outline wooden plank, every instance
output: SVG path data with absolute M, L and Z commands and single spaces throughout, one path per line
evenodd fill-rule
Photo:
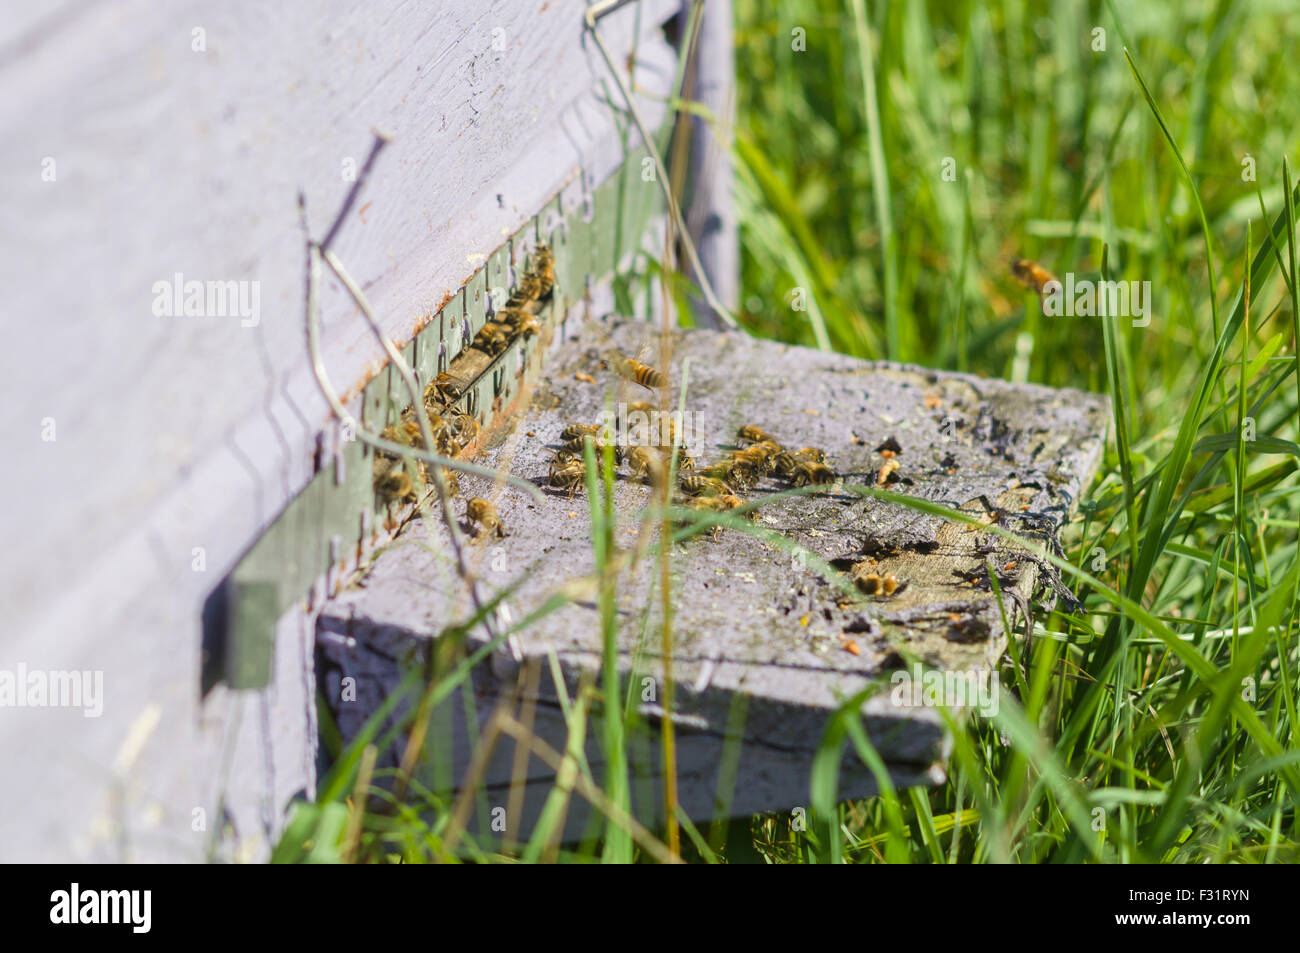
M 1017 547 L 956 523 L 831 486 L 813 495 L 774 498 L 757 509 L 757 526 L 780 535 L 780 543 L 735 530 L 673 546 L 672 607 L 678 728 L 683 736 L 684 805 L 698 818 L 711 818 L 731 712 L 746 705 L 738 788 L 765 793 L 746 809 L 775 810 L 806 804 L 810 762 L 831 715 L 848 697 L 885 682 L 861 707 L 869 736 L 901 784 L 940 777 L 947 744 L 935 709 L 893 692 L 893 673 L 907 660 L 988 683 L 1008 640 L 996 598 L 973 577 L 993 560 L 1013 622 L 1039 588 L 1052 595 L 1038 564 Z M 818 446 L 847 483 L 872 486 L 887 458 L 877 450 L 890 439 L 899 446 L 896 491 L 992 519 L 1037 541 L 1052 542 L 1102 455 L 1109 412 L 1105 397 L 848 358 L 698 329 L 672 335 L 674 386 L 688 373 L 686 433 L 692 456 L 711 463 L 734 446 L 738 427 L 756 423 L 789 447 Z M 445 543 L 440 525 L 421 525 L 381 556 L 356 587 L 324 607 L 320 621 L 332 670 L 324 686 L 346 736 L 400 683 L 403 659 L 424 660 L 423 646 L 469 611 L 465 600 L 429 599 L 431 585 L 446 595 Z M 468 477 L 461 492 L 493 499 L 511 535 L 478 543 L 479 571 L 493 586 L 514 587 L 508 600 L 512 619 L 528 618 L 560 590 L 584 594 L 518 633 L 526 660 L 557 653 L 569 692 L 600 669 L 601 643 L 587 500 L 548 487 L 546 505 Z M 548 380 L 517 429 L 524 435 L 489 452 L 486 461 L 544 486 L 561 430 L 570 422 L 599 423 L 608 401 L 644 400 L 650 393 L 616 380 L 611 362 L 653 343 L 642 324 L 615 320 L 594 324 L 555 355 Z M 628 564 L 617 583 L 619 666 L 635 690 L 650 684 L 655 700 L 640 707 L 651 720 L 661 714 L 664 668 L 657 648 L 661 617 L 657 563 L 648 559 Z M 620 523 L 614 540 L 632 559 L 651 491 L 624 468 L 613 493 Z M 815 557 L 832 567 L 832 578 L 863 562 L 903 583 L 891 598 L 849 597 L 817 568 Z M 515 680 L 516 667 L 502 655 L 474 683 L 482 721 Z M 553 686 L 544 675 L 537 693 L 539 735 L 559 750 L 565 740 Z M 450 758 L 452 777 L 463 778 L 472 734 L 460 724 L 428 756 Z M 842 791 L 848 796 L 875 790 L 869 772 L 849 762 Z M 503 790 L 512 775 L 509 754 L 503 751 L 484 776 L 490 790 Z M 339 679 L 357 678 L 357 702 L 339 704 Z M 760 501 L 781 489 L 769 478 L 747 496 Z M 589 759 L 601 765 L 600 731 L 592 729 Z M 771 776 L 770 753 L 781 752 L 780 778 Z M 544 773 L 536 763 L 527 775 L 541 787 Z M 641 806 L 651 819 L 659 807 L 652 799 Z M 574 378 L 580 372 L 596 376 L 595 386 Z

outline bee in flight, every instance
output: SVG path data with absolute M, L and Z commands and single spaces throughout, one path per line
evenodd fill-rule
M 479 537 L 495 533 L 498 538 L 504 538 L 507 534 L 502 521 L 495 507 L 487 500 L 480 498 L 471 498 L 466 505 L 466 515 L 470 522 L 478 524 L 479 528 L 477 535 Z
M 667 386 L 669 380 L 663 373 L 650 366 L 633 359 L 625 359 L 619 364 L 621 376 L 651 390 Z
M 1010 261 L 1010 268 L 1014 277 L 1023 284 L 1041 296 L 1045 293 L 1045 286 L 1052 281 L 1059 285 L 1059 280 L 1050 272 L 1034 261 L 1014 256 Z

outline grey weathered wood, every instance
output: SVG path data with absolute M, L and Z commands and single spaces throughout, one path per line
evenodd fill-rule
M 905 585 L 891 599 L 848 598 L 807 562 L 751 534 L 730 530 L 672 547 L 675 715 L 682 742 L 682 804 L 698 819 L 712 816 L 729 715 L 742 696 L 747 702 L 735 811 L 774 810 L 807 804 L 809 767 L 833 710 L 912 656 L 939 670 L 973 673 L 987 681 L 1008 639 L 994 595 L 957 574 L 983 569 L 989 540 L 967 526 L 861 496 L 832 485 L 814 495 L 779 499 L 758 509 L 757 523 L 841 570 L 873 554 L 880 574 L 894 573 Z M 700 330 L 672 336 L 674 389 L 688 373 L 687 403 L 703 441 L 692 450 L 698 462 L 714 461 L 733 446 L 738 426 L 757 423 L 789 447 L 819 446 L 848 484 L 873 485 L 883 459 L 876 449 L 890 437 L 901 445 L 898 491 L 980 516 L 1003 507 L 1001 526 L 1051 540 L 1101 459 L 1108 415 L 1105 397 L 878 363 Z M 345 735 L 352 735 L 401 679 L 403 659 L 421 659 L 421 647 L 469 609 L 429 595 L 446 589 L 448 570 L 441 527 L 419 524 L 380 557 L 355 588 L 324 607 L 320 623 L 333 669 L 323 686 Z M 517 586 L 508 599 L 513 619 L 526 618 L 574 580 L 588 580 L 577 601 L 536 621 L 519 634 L 525 658 L 540 660 L 555 651 L 572 692 L 582 672 L 594 676 L 600 667 L 601 645 L 587 499 L 552 490 L 545 506 L 468 477 L 461 492 L 493 498 L 511 535 L 478 544 L 483 577 L 497 586 Z M 512 438 L 487 455 L 492 464 L 543 484 L 560 432 L 569 422 L 598 423 L 607 400 L 644 400 L 650 393 L 618 382 L 608 361 L 659 344 L 636 322 L 594 324 L 552 357 L 550 377 Z M 937 711 L 898 703 L 888 685 L 861 705 L 868 734 L 900 784 L 940 777 L 947 748 Z M 648 559 L 623 570 L 618 585 L 620 669 L 651 680 L 663 695 L 657 562 Z M 1019 600 L 1035 596 L 1041 568 L 1013 544 L 997 540 L 994 557 L 1012 621 L 1024 622 Z M 629 553 L 651 490 L 623 473 L 613 492 L 621 523 L 615 539 Z M 508 657 L 474 682 L 482 721 L 515 679 Z M 560 751 L 565 737 L 548 678 L 542 678 L 537 733 Z M 461 779 L 470 753 L 463 724 L 439 741 Z M 869 772 L 850 758 L 843 781 L 844 794 L 869 794 L 875 787 Z M 500 794 L 512 775 L 507 745 L 484 775 L 490 792 Z M 594 772 L 602 762 L 598 731 L 590 732 L 588 749 Z M 340 702 L 343 677 L 357 679 L 357 701 Z M 768 480 L 748 496 L 758 501 L 779 488 Z M 546 772 L 535 762 L 527 775 L 542 789 Z M 652 719 L 663 712 L 658 701 L 642 708 Z M 638 807 L 652 819 L 658 806 L 643 801 Z M 574 377 L 583 372 L 597 376 L 596 386 Z
M 208 593 L 312 474 L 317 435 L 334 433 L 307 363 L 303 324 L 305 250 L 296 197 L 305 194 L 310 229 L 320 237 L 348 189 L 343 161 L 363 161 L 373 127 L 394 139 L 335 244 L 398 344 L 559 188 L 572 204 L 622 162 L 621 121 L 604 101 L 605 65 L 582 33 L 583 0 L 476 3 L 136 3 L 35 8 L 0 24 L 0 67 L 11 95 L 0 98 L 0 165 L 8 223 L 0 242 L 6 277 L 5 438 L 13 459 L 0 472 L 5 507 L 0 565 L 0 603 L 6 608 L 0 666 L 103 671 L 108 698 L 102 718 L 85 720 L 79 711 L 21 710 L 0 717 L 0 758 L 10 769 L 0 791 L 0 859 L 153 857 L 196 858 L 204 853 L 224 801 L 282 806 L 286 791 L 312 783 L 310 644 L 280 639 L 277 684 L 245 699 L 221 689 L 199 701 L 200 611 Z M 657 127 L 676 60 L 658 28 L 676 0 L 648 0 L 601 23 L 619 63 L 637 41 L 635 84 L 648 120 Z M 238 317 L 155 317 L 152 286 L 178 272 L 190 279 L 259 281 L 261 321 L 243 328 Z M 339 390 L 357 392 L 382 353 L 335 283 L 322 300 L 324 356 Z M 129 768 L 113 765 L 135 724 L 150 729 Z M 274 833 L 272 817 L 239 823 L 241 834 Z M 206 53 L 190 49 L 195 28 L 205 30 Z M 56 422 L 57 440 L 41 441 L 43 419 Z M 55 182 L 40 177 L 46 156 L 55 160 Z M 206 831 L 191 826 L 196 808 L 206 812 Z M 202 548 L 206 568 L 194 570 L 194 549 Z

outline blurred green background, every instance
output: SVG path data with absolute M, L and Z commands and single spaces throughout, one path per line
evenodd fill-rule
M 1270 214 L 1281 206 L 1281 155 L 1297 146 L 1299 100 L 1294 61 L 1300 34 L 1300 11 L 1295 3 L 1171 2 L 1116 3 L 1117 20 L 1105 3 L 865 3 L 860 0 L 735 0 L 744 304 L 747 324 L 762 335 L 874 357 L 889 357 L 992 375 L 1105 390 L 1097 321 L 1043 318 L 1033 296 L 1011 279 L 1005 258 L 1023 254 L 1054 272 L 1096 273 L 1103 239 L 1109 241 L 1113 275 L 1153 282 L 1156 310 L 1151 327 L 1124 336 L 1136 362 L 1138 411 L 1155 423 L 1187 360 L 1202 362 L 1212 346 L 1205 252 L 1196 209 L 1123 56 L 1128 44 L 1195 177 L 1222 264 L 1220 295 L 1240 276 L 1246 219 L 1261 217 L 1254 181 L 1243 181 L 1243 160 L 1250 156 Z M 808 313 L 788 308 L 791 287 L 812 291 Z

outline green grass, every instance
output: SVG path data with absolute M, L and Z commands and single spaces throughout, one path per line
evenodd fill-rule
M 1040 618 L 1024 675 L 1008 663 L 1000 715 L 956 723 L 948 782 L 932 790 L 893 790 L 882 771 L 880 796 L 844 804 L 835 793 L 841 752 L 880 768 L 852 705 L 845 705 L 822 741 L 805 812 L 719 822 L 702 831 L 683 821 L 682 856 L 702 862 L 1300 862 L 1300 652 L 1300 491 L 1295 470 L 1300 431 L 1294 177 L 1284 158 L 1297 155 L 1300 101 L 1294 63 L 1300 20 L 1287 3 L 893 3 L 833 0 L 735 0 L 739 75 L 736 153 L 743 247 L 742 325 L 752 334 L 859 355 L 1109 393 L 1115 413 L 1106 459 L 1065 540 L 1064 577 L 1085 603 L 1084 613 Z M 343 753 L 317 804 L 301 808 L 277 855 L 281 860 L 662 860 L 661 832 L 636 831 L 623 819 L 638 729 L 630 686 L 607 668 L 602 681 L 565 700 L 571 743 L 558 759 L 557 809 L 580 795 L 608 799 L 583 843 L 559 845 L 550 831 L 522 846 L 459 837 L 449 795 L 409 785 L 404 803 L 389 803 L 367 775 L 364 739 Z M 1049 317 L 1007 271 L 1008 255 L 1031 257 L 1056 273 L 1150 281 L 1155 301 L 1149 326 L 1123 319 Z M 603 572 L 613 530 L 608 488 L 593 460 L 588 486 L 608 656 L 612 650 L 616 572 Z M 448 653 L 444 668 L 409 694 L 441 693 L 468 672 L 468 660 Z M 592 778 L 580 742 L 598 731 L 618 770 Z M 804 30 L 805 50 L 791 48 L 794 29 Z M 1094 51 L 1095 29 L 1105 30 L 1105 52 Z M 1249 155 L 1257 181 L 1242 178 Z M 807 308 L 790 307 L 797 287 Z
M 1298 85 L 1290 58 L 1300 23 L 1279 4 L 847 4 L 811 0 L 782 4 L 779 21 L 766 3 L 737 0 L 743 84 L 739 118 L 746 324 L 757 334 L 854 353 L 1109 393 L 1116 411 L 1109 453 L 1067 544 L 1070 561 L 1097 578 L 1082 585 L 1087 614 L 1045 620 L 1014 725 L 970 723 L 959 732 L 950 783 L 926 796 L 893 794 L 842 807 L 827 824 L 852 859 L 889 860 L 900 813 L 910 860 L 1173 861 L 1300 860 L 1296 692 L 1298 552 L 1296 317 L 1291 201 L 1283 157 L 1296 147 Z M 1119 319 L 1044 317 L 1036 298 L 1009 279 L 1008 255 L 1031 257 L 1055 272 L 1151 281 L 1156 307 L 1147 328 Z M 758 824 L 767 857 L 784 859 L 836 856 L 776 817 Z M 810 287 L 822 301 L 815 320 L 782 306 L 792 286 Z M 806 30 L 806 52 L 790 49 L 794 27 Z M 1256 440 L 1240 440 L 1240 420 L 1253 419 Z M 1250 155 L 1258 181 L 1243 181 L 1243 159 Z M 1093 51 L 1094 28 L 1105 29 L 1106 51 Z

